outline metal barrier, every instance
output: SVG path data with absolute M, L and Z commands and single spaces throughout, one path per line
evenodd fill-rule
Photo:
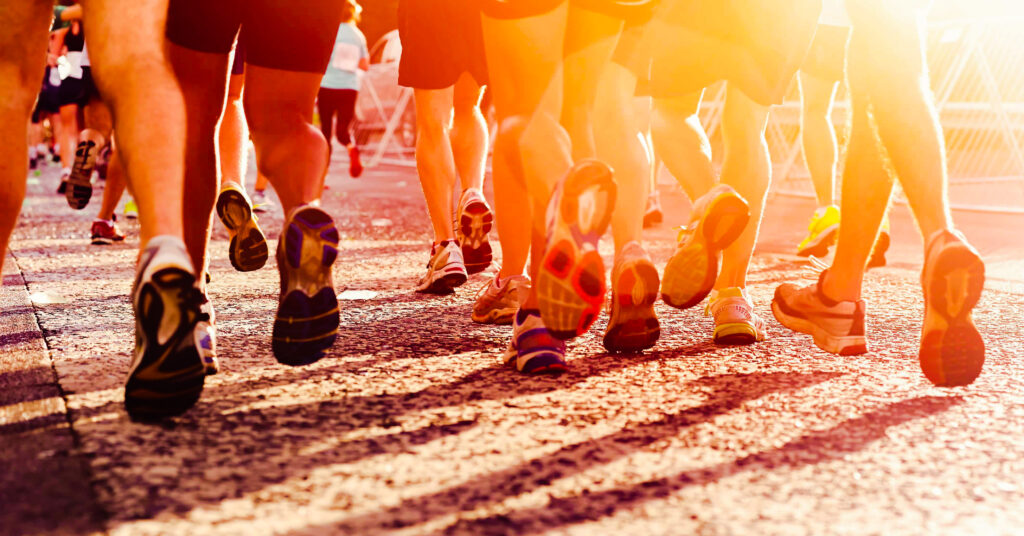
M 950 180 L 950 199 L 955 209 L 988 212 L 1024 213 L 1024 68 L 1024 43 L 1020 39 L 1023 19 L 949 21 L 932 24 L 927 35 L 932 87 L 945 136 Z M 774 165 L 774 194 L 813 197 L 813 187 L 803 159 L 800 135 L 800 101 L 795 83 L 784 103 L 773 108 L 767 134 Z M 718 88 L 711 88 L 700 114 L 711 138 L 717 163 L 722 156 L 719 121 L 725 94 Z M 845 139 L 849 110 L 845 89 L 840 89 L 833 115 L 840 140 Z

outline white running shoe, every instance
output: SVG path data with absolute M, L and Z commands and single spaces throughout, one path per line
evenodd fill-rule
M 438 244 L 433 244 L 431 251 L 431 258 L 427 264 L 427 272 L 420 280 L 417 286 L 417 292 L 435 294 L 452 294 L 455 288 L 464 284 L 469 277 L 464 263 L 462 251 L 457 242 L 452 240 L 448 240 Z
M 520 304 L 520 296 L 524 297 L 530 288 L 530 279 L 524 275 L 514 275 L 507 278 L 502 282 L 497 273 L 485 286 L 481 287 L 473 308 L 472 317 L 473 322 L 488 324 L 511 324 Z
M 715 320 L 714 339 L 715 343 L 726 345 L 745 345 L 763 341 L 766 337 L 766 323 L 760 316 L 755 313 L 746 290 L 738 287 L 733 287 L 715 291 L 711 294 L 707 311 Z

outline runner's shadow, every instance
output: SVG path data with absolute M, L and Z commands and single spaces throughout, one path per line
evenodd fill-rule
M 684 488 L 712 484 L 727 476 L 754 471 L 775 471 L 786 468 L 797 468 L 837 460 L 856 452 L 885 437 L 888 429 L 916 419 L 926 418 L 943 412 L 963 402 L 962 397 L 922 396 L 893 403 L 825 430 L 812 432 L 795 439 L 779 447 L 752 454 L 733 461 L 619 488 L 562 498 L 553 497 L 547 505 L 539 508 L 522 509 L 478 519 L 460 521 L 436 534 L 478 534 L 504 532 L 520 535 L 541 533 L 608 517 L 621 510 L 628 510 L 646 501 L 662 499 Z
M 798 390 L 838 377 L 836 373 L 819 372 L 810 374 L 776 373 L 727 374 L 705 377 L 680 387 L 709 392 L 705 404 L 667 415 L 658 421 L 634 424 L 602 437 L 566 446 L 550 454 L 539 457 L 514 467 L 478 476 L 451 488 L 405 500 L 393 507 L 347 519 L 337 524 L 302 529 L 302 533 L 332 532 L 350 534 L 368 534 L 400 529 L 424 523 L 431 520 L 499 503 L 549 485 L 556 480 L 582 473 L 592 468 L 607 464 L 666 438 L 687 434 L 696 435 L 693 427 L 735 410 L 743 404 L 774 393 Z

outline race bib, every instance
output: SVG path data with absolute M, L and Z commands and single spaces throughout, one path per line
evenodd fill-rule
M 361 56 L 361 49 L 356 45 L 348 43 L 336 43 L 332 57 L 332 67 L 342 71 L 357 72 Z

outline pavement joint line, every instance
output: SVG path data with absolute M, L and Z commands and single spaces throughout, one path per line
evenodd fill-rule
M 44 351 L 52 376 L 52 383 L 56 388 L 62 401 L 64 417 L 68 427 L 74 449 L 74 456 L 88 480 L 88 491 L 91 504 L 91 508 L 99 523 L 106 528 L 107 522 L 111 517 L 110 513 L 101 508 L 96 490 L 97 480 L 90 464 L 86 462 L 86 455 L 80 433 L 75 427 L 71 414 L 68 395 L 60 381 L 60 379 L 53 356 L 53 352 L 42 328 L 39 316 L 39 307 L 33 300 L 27 299 L 31 306 L 34 325 L 43 343 Z M 27 297 L 31 295 L 29 284 L 18 258 L 13 249 L 9 247 L 7 251 L 12 261 Z M 109 530 L 104 530 L 103 534 L 109 534 Z

